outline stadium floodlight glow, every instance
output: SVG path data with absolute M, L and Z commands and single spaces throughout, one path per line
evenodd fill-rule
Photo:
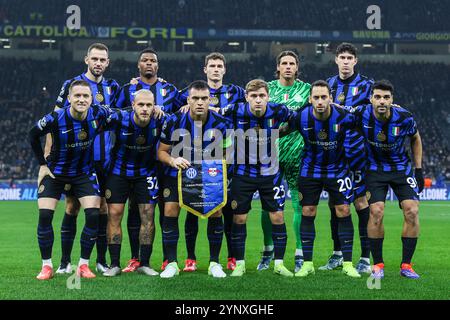
M 231 46 L 238 46 L 241 44 L 238 42 L 228 42 L 228 45 Z
M 6 49 L 10 49 L 11 47 L 11 45 L 4 45 L 3 48 Z
M 195 45 L 195 42 L 189 41 L 185 41 L 184 40 L 183 45 Z
M 366 48 L 371 48 L 374 46 L 371 44 L 363 44 L 363 47 Z
M 139 44 L 147 44 L 150 42 L 147 40 L 137 40 L 136 43 Z
M 11 39 L 1 38 L 0 37 L 0 42 L 9 42 L 10 40 Z
M 42 42 L 45 43 L 54 43 L 57 41 L 53 39 L 42 39 Z

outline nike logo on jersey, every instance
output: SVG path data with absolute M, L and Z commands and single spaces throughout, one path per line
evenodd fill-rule
M 68 130 L 62 131 L 63 134 L 67 133 L 73 130 L 74 129 L 70 129 Z
M 238 121 L 239 124 L 247 124 L 249 122 Z
M 368 128 L 369 129 L 374 127 L 364 125 L 364 128 Z
M 123 135 L 126 136 L 132 135 L 134 133 L 128 133 L 122 132 Z
M 302 128 L 306 131 L 314 129 L 311 127 L 309 128 Z

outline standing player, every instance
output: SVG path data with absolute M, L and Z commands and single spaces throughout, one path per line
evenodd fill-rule
M 301 109 L 308 101 L 310 84 L 297 80 L 299 69 L 299 60 L 297 55 L 292 51 L 283 51 L 277 57 L 277 68 L 276 75 L 278 79 L 268 83 L 270 102 L 281 103 L 293 110 Z M 293 132 L 288 135 L 278 140 L 280 168 L 287 182 L 291 194 L 294 211 L 294 216 L 293 223 L 296 240 L 295 263 L 295 272 L 299 271 L 303 262 L 303 256 L 300 235 L 301 210 L 298 199 L 298 179 L 299 167 L 303 150 L 304 144 L 302 136 L 297 132 Z M 270 220 L 268 211 L 262 210 L 261 221 L 264 234 L 264 246 L 263 255 L 258 265 L 257 270 L 264 270 L 269 268 L 269 264 L 273 257 L 273 243 L 271 230 L 272 224 Z
M 111 157 L 111 166 L 106 185 L 106 197 L 109 215 L 108 224 L 108 244 L 111 257 L 111 268 L 102 274 L 106 276 L 115 276 L 121 274 L 120 261 L 120 254 L 122 238 L 121 222 L 126 202 L 132 191 L 139 207 L 141 222 L 139 237 L 140 245 L 140 265 L 137 271 L 150 276 L 159 274 L 150 267 L 150 259 L 155 234 L 154 211 L 158 196 L 158 183 L 156 175 L 156 147 L 162 125 L 162 120 L 152 119 L 154 111 L 154 95 L 148 90 L 142 89 L 137 91 L 134 99 L 132 111 L 121 111 L 108 118 L 108 129 L 115 131 L 116 140 Z
M 287 235 L 283 212 L 285 199 L 285 192 L 281 174 L 279 170 L 278 159 L 275 142 L 279 135 L 272 136 L 277 131 L 282 122 L 286 122 L 293 113 L 284 105 L 269 103 L 268 84 L 264 81 L 256 79 L 249 82 L 246 86 L 246 103 L 235 104 L 219 111 L 226 117 L 232 121 L 237 139 L 235 151 L 235 159 L 233 179 L 231 186 L 231 207 L 234 213 L 232 231 L 233 254 L 236 258 L 236 267 L 230 276 L 241 276 L 246 272 L 245 261 L 245 243 L 247 235 L 246 223 L 254 193 L 258 190 L 263 208 L 269 212 L 272 225 L 272 236 L 274 244 L 274 252 L 275 262 L 274 273 L 292 278 L 293 274 L 285 267 L 283 261 L 287 240 Z
M 372 274 L 374 278 L 384 278 L 384 263 L 382 253 L 384 234 L 383 218 L 384 214 L 384 204 L 389 185 L 392 188 L 398 199 L 404 215 L 404 221 L 402 235 L 403 249 L 400 275 L 409 278 L 419 278 L 418 274 L 412 269 L 411 262 L 416 246 L 419 233 L 419 220 L 418 216 L 419 194 L 424 189 L 424 183 L 422 171 L 422 142 L 416 123 L 411 113 L 399 106 L 393 107 L 393 96 L 394 88 L 388 80 L 376 81 L 372 88 L 371 104 L 357 107 L 355 111 L 360 129 L 367 142 L 368 164 L 366 172 L 367 197 L 370 205 L 370 216 L 368 224 L 368 234 L 373 261 Z M 410 137 L 415 173 L 411 167 L 410 160 L 405 149 L 404 144 L 406 136 Z
M 232 84 L 224 85 L 223 78 L 226 72 L 226 61 L 224 56 L 214 51 L 205 57 L 204 73 L 206 74 L 208 84 L 210 92 L 210 107 L 222 109 L 228 105 L 241 102 L 245 102 L 245 92 L 243 88 Z M 183 272 L 195 271 L 197 268 L 197 264 L 195 252 L 195 248 L 198 231 L 198 216 L 191 214 L 187 214 L 185 224 L 185 236 L 187 251 L 187 258 Z M 232 254 L 231 235 L 231 231 L 233 216 L 229 202 L 222 210 L 224 218 L 224 230 L 227 242 L 228 256 L 227 269 L 233 270 L 235 266 L 235 259 Z M 228 180 L 231 181 L 232 166 L 228 166 Z M 189 92 L 187 88 L 182 91 L 183 97 L 187 99 Z
M 136 81 L 135 80 L 123 86 L 120 91 L 114 104 L 118 108 L 124 108 L 132 106 L 136 92 L 142 89 L 147 89 L 153 93 L 155 101 L 155 105 L 162 107 L 163 111 L 167 113 L 175 113 L 184 103 L 183 98 L 175 86 L 165 81 L 161 81 L 158 77 L 159 64 L 157 52 L 150 48 L 142 50 L 139 54 L 137 67 L 138 67 L 140 78 Z M 138 205 L 131 196 L 128 209 L 127 227 L 131 249 L 131 259 L 123 270 L 123 272 L 135 272 L 139 266 L 139 232 L 141 223 L 140 219 Z M 160 202 L 159 206 L 160 212 L 160 224 L 162 227 L 163 207 L 162 200 L 160 196 Z M 157 173 L 162 172 L 162 168 L 159 163 Z M 160 182 L 161 183 L 162 177 L 158 176 Z
M 345 156 L 349 164 L 352 180 L 353 180 L 354 204 L 358 216 L 359 224 L 359 233 L 361 249 L 361 256 L 356 268 L 359 273 L 370 273 L 370 248 L 367 236 L 367 225 L 369 218 L 370 209 L 365 195 L 366 191 L 365 180 L 366 152 L 365 154 L 364 139 L 357 130 L 352 129 L 347 131 L 344 143 L 345 152 Z M 342 43 L 337 47 L 335 61 L 338 67 L 339 74 L 328 79 L 334 101 L 338 105 L 352 107 L 369 103 L 371 88 L 374 81 L 354 71 L 358 61 L 357 56 L 357 50 L 355 46 L 349 43 Z M 331 218 L 330 222 L 332 237 L 334 245 L 334 252 L 330 257 L 326 265 L 319 267 L 319 270 L 332 270 L 342 266 L 342 253 L 338 233 L 338 223 L 335 209 L 332 203 L 330 203 Z
M 343 273 L 351 277 L 361 277 L 352 264 L 352 252 L 354 231 L 349 206 L 352 196 L 352 183 L 342 147 L 346 130 L 354 127 L 356 123 L 354 116 L 342 109 L 332 105 L 331 89 L 326 81 L 318 80 L 311 85 L 310 100 L 311 105 L 298 112 L 295 118 L 289 122 L 289 127 L 300 132 L 305 139 L 305 155 L 302 159 L 298 181 L 299 189 L 299 196 L 302 207 L 302 218 L 300 228 L 304 258 L 304 263 L 301 269 L 294 276 L 305 277 L 315 272 L 312 260 L 315 235 L 315 227 L 314 222 L 317 212 L 317 207 L 321 193 L 324 189 L 329 193 L 331 200 L 335 207 L 338 221 L 338 235 L 341 243 L 343 255 Z
M 80 238 L 81 256 L 77 270 L 79 276 L 85 278 L 94 278 L 95 274 L 89 269 L 89 259 L 97 238 L 99 221 L 100 193 L 98 181 L 94 169 L 94 164 L 92 160 L 92 145 L 96 136 L 104 126 L 107 118 L 111 113 L 110 109 L 92 104 L 92 94 L 89 83 L 83 80 L 76 80 L 69 86 L 68 95 L 70 107 L 57 110 L 41 119 L 30 131 L 30 139 L 33 150 L 40 165 L 38 181 L 39 187 L 38 191 L 39 221 L 37 234 L 43 265 L 37 279 L 46 280 L 53 277 L 53 270 L 51 255 L 54 238 L 52 223 L 54 212 L 59 199 L 66 186 L 70 185 L 75 196 L 80 202 L 84 209 L 86 216 L 86 222 Z M 46 161 L 40 142 L 40 137 L 50 133 L 52 136 L 53 142 L 50 154 Z
M 104 78 L 104 73 L 109 65 L 108 48 L 104 44 L 98 43 L 94 43 L 88 48 L 85 60 L 87 67 L 87 71 L 80 75 L 64 82 L 56 103 L 55 110 L 69 106 L 68 96 L 70 84 L 77 80 L 85 80 L 89 85 L 93 95 L 93 103 L 99 105 L 110 106 L 119 89 L 118 83 L 114 80 Z M 108 267 L 106 263 L 107 239 L 106 241 L 107 207 L 104 197 L 105 171 L 108 167 L 111 144 L 111 137 L 109 132 L 105 131 L 98 135 L 95 139 L 93 148 L 93 152 L 95 163 L 95 169 L 100 185 L 102 201 L 101 199 L 99 222 L 99 231 L 97 239 L 97 262 L 96 267 L 97 271 L 102 272 L 106 271 Z M 61 229 L 61 238 L 62 254 L 61 263 L 56 273 L 71 273 L 71 253 L 76 232 L 76 220 L 80 207 L 80 203 L 74 196 L 71 191 L 66 191 L 66 212 L 63 219 Z M 46 155 L 50 150 L 52 142 L 48 134 L 46 146 Z
M 208 84 L 204 81 L 195 81 L 189 85 L 189 94 L 188 98 L 189 112 L 185 113 L 179 112 L 170 117 L 164 125 L 158 152 L 158 158 L 165 166 L 165 177 L 163 181 L 164 193 L 164 200 L 163 239 L 166 257 L 169 262 L 160 276 L 164 278 L 171 278 L 180 273 L 177 263 L 177 245 L 179 236 L 178 219 L 180 210 L 177 177 L 179 169 L 187 169 L 190 165 L 189 159 L 194 159 L 194 153 L 201 153 L 202 157 L 212 151 L 207 147 L 214 142 L 203 138 L 203 134 L 212 129 L 219 130 L 221 134 L 220 137 L 215 137 L 214 144 L 222 143 L 224 148 L 228 147 L 227 143 L 231 143 L 231 139 L 225 139 L 227 134 L 226 130 L 230 127 L 225 118 L 208 109 L 210 102 L 210 94 Z M 222 213 L 220 209 L 208 218 L 207 233 L 210 251 L 210 263 L 207 274 L 220 278 L 227 276 L 219 263 L 219 256 L 223 235 L 223 228 Z M 181 142 L 183 146 L 178 157 L 172 157 L 171 150 L 179 145 Z M 182 142 L 175 141 L 177 133 L 182 138 Z M 210 154 L 210 157 L 219 157 L 219 155 Z M 185 139 L 191 139 L 187 143 Z M 195 142 L 200 139 L 201 143 Z

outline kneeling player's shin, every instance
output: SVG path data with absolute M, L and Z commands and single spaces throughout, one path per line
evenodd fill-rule
M 209 243 L 210 251 L 210 262 L 215 262 L 219 263 L 219 256 L 222 243 L 224 226 L 223 225 L 222 217 L 210 217 L 208 220 L 207 234 Z
M 246 225 L 247 224 L 239 224 L 233 223 L 232 230 L 232 238 L 233 252 L 237 261 L 242 260 L 244 260 L 245 252 L 245 243 L 247 234 Z
M 188 213 L 186 217 L 185 224 L 185 237 L 187 253 L 187 258 L 189 259 L 196 260 L 195 249 L 197 236 L 198 234 L 198 217 L 193 214 Z
M 314 225 L 315 216 L 307 216 L 303 215 L 300 226 L 300 233 L 302 244 L 304 261 L 312 261 L 313 253 L 313 248 L 315 237 L 315 223 Z
M 343 256 L 343 260 L 351 262 L 352 260 L 353 241 L 354 233 L 354 229 L 351 217 L 350 215 L 346 217 L 338 217 L 338 234 L 341 245 Z
M 135 199 L 130 199 L 129 202 L 127 222 L 127 229 L 129 237 L 131 252 L 132 259 L 139 259 L 139 236 L 141 221 L 140 217 L 138 204 L 136 203 Z
M 39 209 L 39 219 L 37 231 L 38 241 L 42 260 L 46 260 L 51 258 L 52 248 L 54 240 L 54 234 L 52 225 L 52 221 L 54 213 L 54 210 L 44 209 Z
M 282 260 L 284 257 L 287 241 L 287 234 L 286 227 L 285 223 L 279 225 L 273 224 L 272 225 L 272 237 L 274 245 L 274 259 L 277 260 Z
M 100 214 L 99 217 L 99 221 L 98 234 L 96 243 L 97 247 L 97 262 L 100 263 L 106 263 L 106 262 L 107 240 L 106 235 L 107 224 L 108 218 L 107 214 Z
M 81 258 L 87 260 L 89 259 L 97 239 L 99 219 L 99 208 L 88 208 L 84 210 L 86 218 L 85 221 L 85 225 L 82 232 L 80 240 L 81 250 Z
M 179 237 L 178 217 L 169 217 L 165 216 L 163 222 L 163 242 L 167 259 L 169 263 L 177 261 L 177 245 Z

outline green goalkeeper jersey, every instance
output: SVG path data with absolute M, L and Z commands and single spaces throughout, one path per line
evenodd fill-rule
M 299 169 L 301 158 L 303 152 L 304 144 L 303 138 L 298 131 L 296 131 L 278 140 L 279 152 L 279 162 L 290 188 L 296 188 Z M 278 80 L 274 80 L 268 83 L 269 87 L 270 102 L 281 103 L 293 110 L 298 110 L 307 104 L 309 98 L 310 84 L 297 80 L 296 80 L 292 86 L 282 86 Z

